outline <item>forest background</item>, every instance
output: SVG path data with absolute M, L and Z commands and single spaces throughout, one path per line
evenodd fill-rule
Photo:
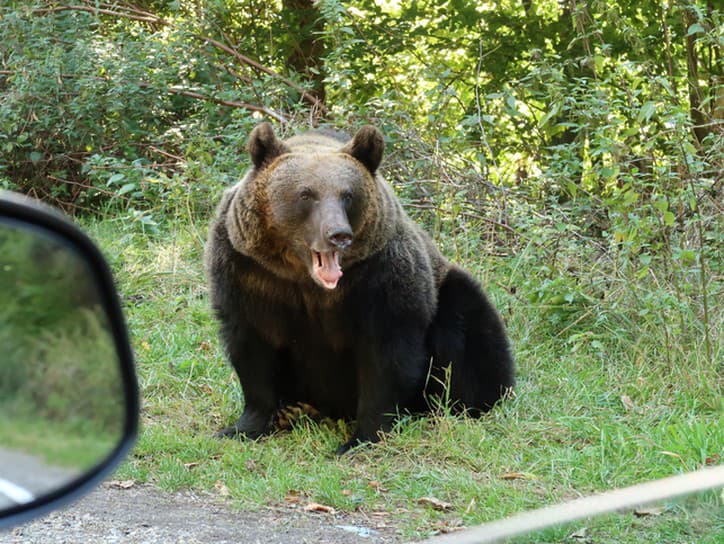
M 0 6 L 0 186 L 48 201 L 72 214 L 102 244 L 117 274 L 132 331 L 144 396 L 144 430 L 134 459 L 123 469 L 128 477 L 166 487 L 220 488 L 246 506 L 284 502 L 291 492 L 347 510 L 405 511 L 408 522 L 395 524 L 400 534 L 417 536 L 494 518 L 534 505 L 722 462 L 722 194 L 724 103 L 722 14 L 713 1 L 543 0 L 508 1 L 264 0 L 7 1 Z M 362 464 L 309 460 L 303 452 L 324 450 L 347 432 L 343 424 L 322 429 L 310 423 L 278 442 L 302 453 L 281 453 L 273 444 L 224 446 L 204 438 L 236 414 L 242 399 L 224 363 L 207 305 L 200 259 L 208 220 L 223 190 L 240 178 L 249 163 L 243 147 L 251 128 L 266 118 L 285 136 L 320 125 L 350 131 L 371 122 L 384 131 L 387 147 L 383 170 L 412 216 L 426 227 L 448 256 L 469 268 L 485 283 L 507 323 L 518 359 L 519 395 L 480 426 L 442 414 L 430 423 L 408 422 Z M 722 531 L 721 499 L 708 497 L 704 503 L 642 524 L 680 542 Z M 593 538 L 641 541 L 634 522 L 616 518 L 592 529 Z M 442 509 L 415 500 L 432 494 L 448 501 Z M 309 462 L 308 479 L 290 470 Z

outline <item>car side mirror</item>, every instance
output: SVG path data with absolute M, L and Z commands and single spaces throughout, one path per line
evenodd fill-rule
M 7 527 L 30 519 L 64 504 L 90 490 L 116 467 L 133 445 L 137 432 L 139 404 L 138 391 L 131 350 L 119 301 L 109 268 L 99 250 L 81 230 L 58 212 L 13 193 L 0 192 L 0 527 Z

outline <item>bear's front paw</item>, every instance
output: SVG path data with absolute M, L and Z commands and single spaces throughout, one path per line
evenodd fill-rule
M 338 447 L 335 453 L 337 456 L 341 456 L 353 449 L 365 443 L 365 442 L 357 438 L 353 438 Z
M 336 451 L 336 456 L 340 456 L 351 450 L 363 445 L 376 442 L 380 440 L 379 432 L 376 432 L 369 436 L 363 433 L 358 429 L 347 442 L 338 447 Z
M 214 435 L 217 438 L 235 438 L 255 440 L 265 435 L 271 433 L 267 429 L 258 430 L 240 429 L 236 423 L 220 430 Z
M 216 438 L 244 438 L 254 440 L 271 433 L 273 429 L 272 420 L 272 416 L 266 416 L 256 413 L 245 411 L 239 419 L 233 424 L 222 429 L 215 434 Z

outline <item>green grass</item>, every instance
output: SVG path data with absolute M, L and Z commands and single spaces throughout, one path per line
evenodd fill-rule
M 671 475 L 719 462 L 724 449 L 721 367 L 721 345 L 714 335 L 714 361 L 707 360 L 698 297 L 686 292 L 600 260 L 592 260 L 586 249 L 557 254 L 557 266 L 542 261 L 537 244 L 522 244 L 510 257 L 479 258 L 491 252 L 486 240 L 459 239 L 442 243 L 451 256 L 480 276 L 508 325 L 518 364 L 517 396 L 479 420 L 450 417 L 443 411 L 427 418 L 406 418 L 379 443 L 338 459 L 331 454 L 351 431 L 343 422 L 301 422 L 292 430 L 253 442 L 213 439 L 212 433 L 239 416 L 243 401 L 237 382 L 221 351 L 207 301 L 202 266 L 206 219 L 168 222 L 155 234 L 144 234 L 115 218 L 84 225 L 106 251 L 117 275 L 134 344 L 143 398 L 142 431 L 132 457 L 119 471 L 119 477 L 150 482 L 165 490 L 192 489 L 221 493 L 243 509 L 285 504 L 291 496 L 328 505 L 342 511 L 376 513 L 408 539 L 463 525 L 469 526 L 586 494 Z M 718 542 L 723 533 L 721 496 L 711 493 L 667 505 L 660 515 L 640 518 L 629 513 L 612 515 L 544 532 L 521 542 Z M 452 506 L 441 512 L 418 499 L 432 496 Z M 718 330 L 722 314 L 715 309 L 710 331 Z M 584 530 L 584 540 L 570 536 Z
M 724 529 L 724 512 L 721 505 L 722 499 L 711 493 L 694 496 L 660 505 L 647 511 L 643 509 L 638 513 L 612 514 L 599 517 L 594 522 L 586 521 L 545 530 L 529 536 L 512 539 L 517 544 L 535 544 L 545 542 L 633 542 L 718 544 L 721 540 Z

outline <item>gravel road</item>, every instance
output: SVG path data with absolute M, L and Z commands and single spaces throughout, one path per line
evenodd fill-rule
M 385 525 L 386 520 L 377 520 L 371 516 L 308 512 L 299 507 L 281 507 L 255 512 L 237 511 L 219 502 L 217 497 L 188 493 L 166 493 L 149 486 L 137 485 L 124 489 L 110 483 L 104 483 L 101 487 L 69 507 L 27 524 L 0 532 L 0 544 L 85 544 L 91 542 L 134 544 L 309 544 L 401 543 L 394 528 Z

